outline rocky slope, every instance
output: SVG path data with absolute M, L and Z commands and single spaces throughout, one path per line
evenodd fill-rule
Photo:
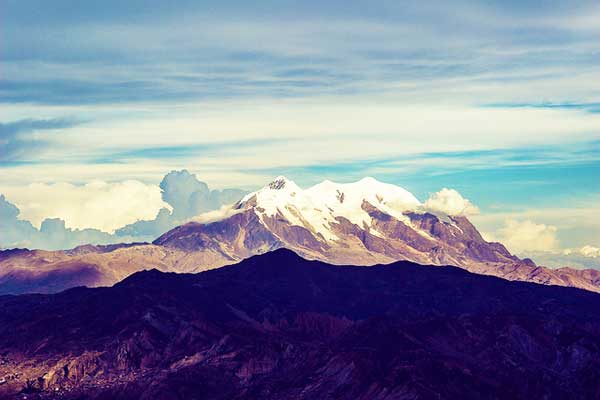
M 221 253 L 214 253 L 209 250 L 198 252 L 188 252 L 176 249 L 148 244 L 136 244 L 132 245 L 98 246 L 87 245 L 66 251 L 53 251 L 18 249 L 0 252 L 0 294 L 41 293 L 55 293 L 70 288 L 80 286 L 96 287 L 113 285 L 135 272 L 153 268 L 168 272 L 196 272 L 233 263 L 231 259 L 224 258 Z
M 555 270 L 537 266 L 529 259 L 522 260 L 510 254 L 502 244 L 486 242 L 466 216 L 447 214 L 421 203 L 410 193 L 399 187 L 379 182 L 371 178 L 348 184 L 338 184 L 327 181 L 305 190 L 281 176 L 259 191 L 247 195 L 231 207 L 201 216 L 162 235 L 152 244 L 101 246 L 83 246 L 70 251 L 55 252 L 33 251 L 12 251 L 0 253 L 0 293 L 55 292 L 78 285 L 101 286 L 114 284 L 134 272 L 154 268 L 164 271 L 196 272 L 234 263 L 251 256 L 284 247 L 293 250 L 304 257 L 337 264 L 370 265 L 405 260 L 422 264 L 458 266 L 472 272 L 531 282 L 577 287 L 600 292 L 600 279 L 595 271 Z
M 282 399 L 527 399 L 531 398 L 562 399 L 599 398 L 600 389 L 600 295 L 576 289 L 515 282 L 470 273 L 456 268 L 428 268 L 405 262 L 371 268 L 334 266 L 304 260 L 287 250 L 279 250 L 230 266 L 194 275 L 161 273 L 155 270 L 137 273 L 111 288 L 76 288 L 54 295 L 0 296 L 0 393 L 0 398 L 79 399 Z

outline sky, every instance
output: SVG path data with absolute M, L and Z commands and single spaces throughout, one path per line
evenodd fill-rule
M 56 219 L 55 224 L 61 231 L 95 229 L 109 235 L 137 220 L 154 220 L 163 208 L 168 227 L 175 219 L 172 203 L 165 200 L 159 185 L 168 172 L 186 170 L 198 181 L 217 191 L 227 188 L 254 190 L 281 174 L 305 187 L 325 179 L 346 182 L 369 176 L 404 187 L 423 201 L 443 188 L 454 189 L 478 207 L 479 213 L 470 217 L 487 238 L 504 241 L 513 252 L 570 255 L 585 247 L 600 248 L 600 5 L 597 1 L 312 1 L 108 1 L 103 2 L 0 0 L 0 193 L 5 196 L 0 205 L 13 220 L 29 221 L 38 235 L 44 219 Z M 202 209 L 221 206 L 219 200 L 204 200 Z

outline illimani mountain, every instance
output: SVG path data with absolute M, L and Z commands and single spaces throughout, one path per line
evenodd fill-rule
M 244 260 L 238 264 L 196 274 L 163 273 L 156 270 L 138 272 L 110 288 L 76 288 L 52 295 L 0 296 L 0 398 L 71 399 L 333 399 L 592 399 L 600 396 L 600 295 L 585 290 L 512 281 L 470 273 L 455 267 L 425 267 L 405 261 L 371 267 L 339 266 L 305 260 L 288 250 L 282 249 Z
M 168 248 L 195 252 L 209 250 L 234 260 L 282 247 L 292 249 L 304 257 L 336 264 L 369 265 L 403 260 L 432 265 L 454 265 L 476 273 L 499 276 L 507 279 L 585 288 L 594 291 L 600 291 L 600 273 L 593 270 L 579 271 L 565 268 L 554 270 L 537 266 L 529 259 L 522 260 L 512 254 L 500 243 L 487 242 L 464 215 L 451 215 L 423 204 L 411 193 L 397 186 L 383 183 L 369 177 L 347 185 L 326 181 L 305 190 L 284 177 L 279 177 L 259 191 L 250 193 L 223 214 L 229 217 L 216 223 L 191 222 L 176 228 L 159 237 L 154 243 Z
M 338 264 L 371 265 L 377 263 L 388 263 L 398 260 L 407 260 L 423 264 L 454 265 L 469 269 L 484 269 L 499 264 L 533 264 L 511 255 L 500 243 L 487 243 L 466 217 L 433 213 L 425 208 L 412 194 L 397 186 L 382 183 L 370 178 L 349 184 L 338 184 L 327 181 L 305 190 L 283 177 L 279 177 L 266 187 L 245 197 L 228 211 L 229 218 L 212 224 L 192 222 L 171 230 L 157 239 L 154 243 L 166 247 L 189 251 L 215 250 L 233 259 L 281 247 L 290 248 L 306 257 L 319 259 Z
M 600 273 L 592 270 L 551 269 L 537 266 L 532 260 L 515 257 L 501 243 L 487 242 L 463 213 L 449 213 L 421 202 L 409 192 L 397 186 L 383 183 L 369 177 L 353 183 L 342 184 L 326 181 L 304 190 L 286 178 L 279 177 L 263 188 L 245 196 L 233 205 L 200 216 L 163 234 L 151 244 L 100 246 L 83 246 L 72 250 L 55 252 L 16 250 L 0 253 L 0 293 L 54 292 L 78 285 L 95 286 L 109 286 L 137 271 L 151 268 L 174 272 L 197 272 L 235 263 L 248 257 L 281 248 L 288 248 L 306 258 L 319 260 L 333 264 L 370 265 L 404 260 L 427 265 L 453 265 L 476 273 L 538 283 L 577 287 L 600 292 Z

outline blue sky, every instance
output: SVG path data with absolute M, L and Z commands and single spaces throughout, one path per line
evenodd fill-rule
M 596 1 L 452 1 L 429 3 L 413 1 L 262 1 L 249 3 L 238 1 L 107 1 L 103 2 L 0 0 L 0 192 L 21 209 L 21 218 L 39 221 L 43 217 L 61 217 L 70 227 L 86 227 L 63 211 L 80 203 L 82 194 L 60 196 L 61 191 L 101 181 L 108 192 L 124 182 L 137 182 L 154 189 L 167 171 L 186 168 L 215 188 L 234 187 L 254 189 L 281 173 L 305 186 L 326 179 L 349 181 L 368 175 L 403 186 L 423 199 L 443 187 L 455 188 L 482 210 L 473 220 L 493 238 L 504 239 L 500 233 L 508 220 L 530 221 L 557 236 L 547 250 L 600 245 L 600 33 L 600 7 Z M 46 205 L 36 194 L 36 184 L 51 193 Z M 155 214 L 161 206 L 159 197 L 142 215 Z

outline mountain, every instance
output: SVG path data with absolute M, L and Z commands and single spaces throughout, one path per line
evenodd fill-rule
M 155 270 L 139 272 L 110 288 L 76 288 L 53 295 L 0 296 L 0 398 L 21 398 L 56 399 L 282 399 L 517 399 L 538 398 L 553 399 L 598 398 L 600 394 L 600 295 L 577 289 L 510 281 L 470 273 L 454 267 L 432 268 L 404 262 L 370 268 L 328 265 L 318 261 L 307 261 L 288 250 L 282 249 L 244 260 L 239 264 L 197 274 L 162 273 Z
M 466 217 L 429 213 L 412 194 L 401 188 L 368 178 L 349 184 L 338 184 L 328 181 L 304 190 L 284 177 L 280 177 L 260 190 L 246 196 L 231 209 L 229 218 L 210 224 L 192 222 L 176 228 L 159 237 L 153 244 L 190 251 L 213 249 L 234 260 L 275 248 L 284 247 L 292 249 L 305 256 L 339 264 L 348 263 L 366 265 L 391 262 L 402 259 L 424 264 L 442 265 L 446 264 L 475 269 L 483 269 L 499 264 L 531 263 L 514 257 L 500 244 L 486 242 Z
M 204 270 L 209 266 L 214 267 L 225 265 L 226 261 L 221 254 L 212 254 L 210 250 L 199 252 L 188 252 L 145 243 L 145 244 L 98 246 L 87 245 L 64 251 L 53 251 L 18 249 L 8 250 L 0 252 L 0 294 L 41 293 L 54 293 L 77 286 L 85 286 L 92 287 L 113 285 L 135 272 L 155 268 L 162 271 L 185 272 L 194 272 Z
M 600 292 L 600 274 L 594 270 L 583 274 L 575 270 L 554 270 L 537 266 L 529 259 L 520 259 L 512 254 L 500 243 L 487 242 L 465 216 L 447 214 L 438 210 L 433 210 L 420 202 L 409 192 L 397 186 L 379 182 L 372 178 L 366 178 L 354 183 L 342 184 L 326 181 L 305 190 L 284 177 L 279 177 L 259 191 L 249 194 L 223 214 L 228 217 L 214 223 L 192 222 L 173 229 L 157 239 L 154 244 L 169 248 L 191 252 L 209 250 L 231 260 L 238 260 L 274 249 L 284 247 L 293 250 L 304 257 L 336 264 L 370 265 L 405 260 L 423 264 L 458 266 L 472 272 L 502 277 L 507 279 L 577 287 Z
M 501 243 L 488 243 L 460 210 L 452 215 L 417 199 L 409 192 L 397 186 L 379 182 L 372 178 L 365 178 L 355 183 L 343 184 L 326 181 L 304 190 L 285 177 L 279 177 L 265 187 L 244 197 L 232 206 L 199 216 L 195 220 L 170 230 L 150 244 L 99 246 L 82 246 L 72 250 L 55 252 L 20 250 L 0 252 L 0 294 L 35 292 L 51 293 L 75 286 L 109 286 L 140 270 L 156 268 L 162 271 L 196 272 L 231 264 L 248 257 L 281 248 L 288 248 L 307 258 L 335 264 L 369 265 L 405 260 L 422 264 L 458 266 L 472 272 L 517 280 L 582 288 L 600 292 L 600 273 L 592 270 L 580 271 L 567 269 L 555 270 L 538 266 L 528 259 L 521 259 L 511 254 Z

